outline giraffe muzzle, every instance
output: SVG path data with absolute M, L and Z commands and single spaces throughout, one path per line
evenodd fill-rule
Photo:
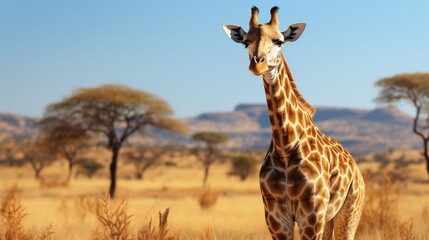
M 259 61 L 254 60 L 256 59 L 252 59 L 251 63 L 250 61 L 249 69 L 253 74 L 258 75 L 258 76 L 262 74 L 266 71 L 267 71 L 269 67 L 268 66 L 267 62 L 264 60 L 260 61 L 262 60 L 258 59 Z

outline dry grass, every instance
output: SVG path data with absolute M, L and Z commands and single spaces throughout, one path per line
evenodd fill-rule
M 108 185 L 108 180 L 101 174 L 92 180 L 84 178 L 73 179 L 67 187 L 41 188 L 28 169 L 22 168 L 0 169 L 0 196 L 3 200 L 1 206 L 2 212 L 12 199 L 16 198 L 14 213 L 9 215 L 18 219 L 21 213 L 19 224 L 14 224 L 24 235 L 28 233 L 31 239 L 59 239 L 63 240 L 100 239 L 156 239 L 163 235 L 165 239 L 217 240 L 234 239 L 266 240 L 271 239 L 264 221 L 264 215 L 257 177 L 252 177 L 247 181 L 243 182 L 234 177 L 228 177 L 229 165 L 223 164 L 214 165 L 210 176 L 211 190 L 216 196 L 216 202 L 208 210 L 201 207 L 199 201 L 205 191 L 200 188 L 202 173 L 199 165 L 187 160 L 179 160 L 176 167 L 154 169 L 147 172 L 146 179 L 141 181 L 126 178 L 131 169 L 121 165 L 119 176 L 117 200 L 103 198 L 99 199 Z M 360 166 L 364 169 L 369 168 L 374 173 L 373 177 L 367 179 L 367 188 L 366 203 L 360 227 L 356 239 L 387 239 L 391 240 L 402 239 L 429 239 L 429 206 L 427 200 L 429 196 L 429 185 L 423 181 L 427 178 L 421 165 L 411 165 L 399 170 L 408 172 L 408 179 L 391 181 L 383 177 L 377 179 L 377 174 L 382 170 L 394 171 L 395 165 L 386 165 L 383 170 L 379 164 L 369 161 Z M 2 214 L 0 230 L 0 240 L 5 239 L 6 223 L 6 216 Z M 46 173 L 51 174 L 61 172 L 61 164 L 46 169 Z M 20 186 L 19 191 L 9 189 L 14 182 L 18 182 Z M 168 212 L 159 213 L 158 210 L 170 208 Z M 160 221 L 148 222 L 152 218 Z
M 384 240 L 382 239 L 391 240 L 408 240 L 415 239 L 413 227 L 413 219 L 402 220 L 399 214 L 399 202 L 401 194 L 400 190 L 397 186 L 392 185 L 391 178 L 386 173 L 383 177 L 382 184 L 374 187 L 368 184 L 373 182 L 370 176 L 366 175 L 366 179 L 367 185 L 371 186 L 366 191 L 364 210 L 361 219 L 360 225 L 357 234 L 357 239 L 367 239 L 368 236 L 377 236 L 377 239 Z
M 39 181 L 41 189 L 42 188 L 52 188 L 61 187 L 65 187 L 68 185 L 68 181 L 66 179 L 62 179 L 61 176 L 52 174 L 49 175 L 47 174 L 40 176 Z
M 21 204 L 21 202 L 17 195 L 18 188 L 15 184 L 10 190 L 8 194 L 4 199 L 2 203 L 2 214 L 4 222 L 4 235 L 2 234 L 6 240 L 25 240 L 33 238 L 31 232 L 25 230 L 23 226 L 23 220 L 26 215 L 24 207 Z
M 18 189 L 17 185 L 13 185 L 4 199 L 3 198 L 1 212 L 3 218 L 2 229 L 0 237 L 1 240 L 31 240 L 35 239 L 40 240 L 49 240 L 54 232 L 52 230 L 53 226 L 51 224 L 44 228 L 39 235 L 32 231 L 24 228 L 23 221 L 26 215 L 25 210 L 21 203 L 20 199 L 18 195 Z
M 177 234 L 171 234 L 168 228 L 168 223 L 169 208 L 167 208 L 164 213 L 159 212 L 159 219 L 158 228 L 157 230 L 155 226 L 152 226 L 152 220 L 150 220 L 149 224 L 141 229 L 138 233 L 138 235 L 137 239 L 140 240 L 178 240 L 180 239 L 180 235 L 176 233 Z
M 83 218 L 94 215 L 99 223 L 92 232 L 92 239 L 127 240 L 131 239 L 144 240 L 165 240 L 198 239 L 204 240 L 215 239 L 269 239 L 268 237 L 262 238 L 257 238 L 251 235 L 247 236 L 234 232 L 222 232 L 212 231 L 208 228 L 202 229 L 199 234 L 190 235 L 188 234 L 183 237 L 179 230 L 170 231 L 168 223 L 170 211 L 168 207 L 164 212 L 158 212 L 159 225 L 153 225 L 151 219 L 148 224 L 136 231 L 132 230 L 133 217 L 127 212 L 128 206 L 128 199 L 124 198 L 115 204 L 111 200 L 107 194 L 95 203 L 90 197 L 80 197 L 75 200 L 75 209 L 73 210 L 61 203 L 62 211 L 86 212 Z M 421 212 L 420 220 L 410 219 L 402 220 L 398 210 L 401 193 L 397 186 L 393 185 L 389 177 L 386 174 L 382 185 L 368 188 L 365 208 L 356 239 L 363 239 L 397 240 L 428 239 L 429 233 L 429 226 L 427 222 L 429 218 L 429 211 L 427 205 Z M 45 239 L 53 239 L 54 227 L 51 223 L 38 234 L 24 227 L 23 220 L 26 215 L 24 207 L 21 205 L 17 187 L 13 186 L 3 200 L 2 205 L 5 232 L 1 235 L 0 239 L 10 240 Z M 58 234 L 55 239 L 65 239 Z M 416 230 L 415 221 L 420 225 Z M 75 216 L 82 216 L 81 212 Z M 79 221 L 80 217 L 74 220 Z
M 111 206 L 110 196 L 106 193 L 104 197 L 99 199 L 98 203 L 99 205 L 98 211 L 96 212 L 97 218 L 101 224 L 101 229 L 94 230 L 92 240 L 127 240 L 131 239 L 130 230 L 129 230 L 131 215 L 127 215 L 127 198 L 123 198 L 116 207 Z

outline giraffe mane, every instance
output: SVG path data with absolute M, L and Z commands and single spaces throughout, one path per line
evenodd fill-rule
M 285 64 L 286 71 L 291 85 L 293 91 L 295 95 L 300 106 L 307 112 L 308 112 L 311 117 L 316 113 L 316 109 L 309 103 L 307 102 L 299 91 L 295 82 L 293 76 L 286 60 L 283 54 L 282 53 L 282 58 Z

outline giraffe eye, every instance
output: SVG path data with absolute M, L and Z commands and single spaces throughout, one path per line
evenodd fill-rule
M 273 40 L 273 43 L 280 47 L 283 46 L 281 45 L 285 43 L 285 42 L 279 39 L 275 40 Z

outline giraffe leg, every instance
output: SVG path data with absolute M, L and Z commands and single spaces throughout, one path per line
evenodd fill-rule
M 324 216 L 320 218 L 322 218 L 322 220 L 318 220 L 312 225 L 308 223 L 311 222 L 310 218 L 312 218 L 310 214 L 310 217 L 301 219 L 302 220 L 297 222 L 299 229 L 301 240 L 321 240 L 324 235 L 323 231 L 325 227 L 326 223 L 323 219 L 324 219 Z
M 332 220 L 328 222 L 327 222 L 325 226 L 325 227 L 323 234 L 323 238 L 321 239 L 326 240 L 331 240 L 333 236 L 333 231 L 334 229 L 333 224 L 333 220 Z
M 264 197 L 265 213 L 265 217 L 268 228 L 271 234 L 273 240 L 294 240 L 294 223 L 293 219 L 289 216 L 285 215 L 283 209 L 279 203 L 275 199 L 265 198 Z
M 334 223 L 334 239 L 345 239 L 350 240 L 354 239 L 355 233 L 359 224 L 360 217 L 363 209 L 364 199 L 365 190 L 364 183 L 362 176 L 359 171 L 357 171 L 354 178 L 346 199 L 341 209 L 338 213 L 333 219 Z

